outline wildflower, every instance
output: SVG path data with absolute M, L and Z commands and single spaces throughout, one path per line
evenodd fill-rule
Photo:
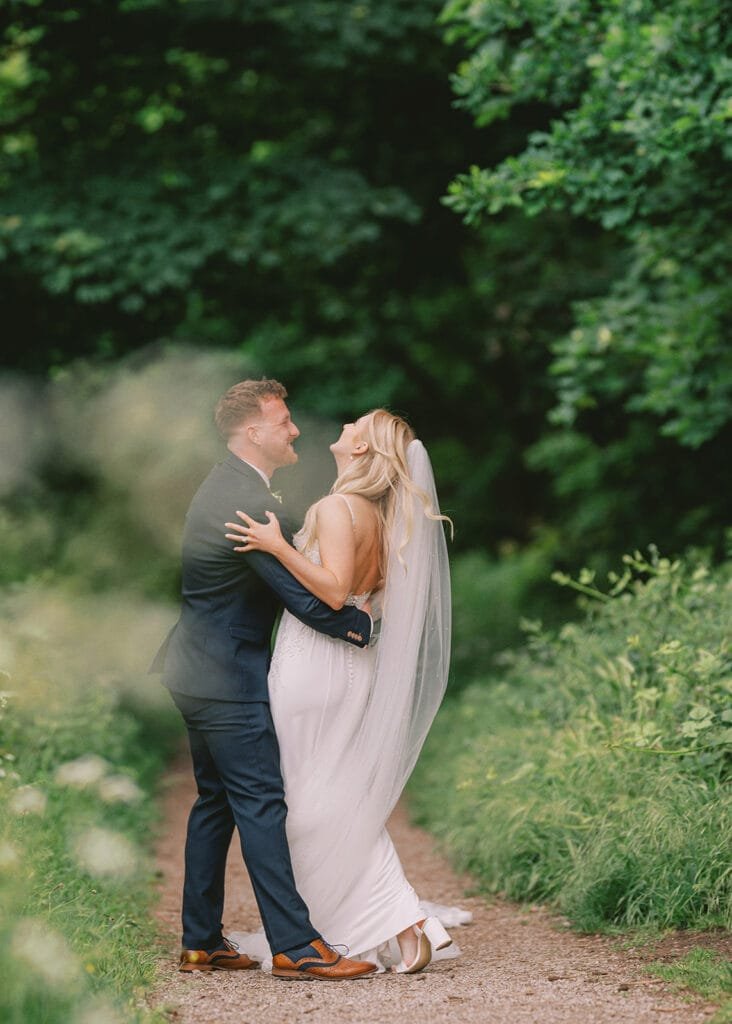
M 40 815 L 44 813 L 47 805 L 47 799 L 46 794 L 36 787 L 30 785 L 26 785 L 18 788 L 11 796 L 8 805 L 11 811 L 19 815 L 32 814 L 36 814 Z
M 15 927 L 11 940 L 11 951 L 14 957 L 43 980 L 50 988 L 69 988 L 76 982 L 80 974 L 80 965 L 62 935 L 40 920 L 22 919 Z
M 109 766 L 106 760 L 94 754 L 88 754 L 62 764 L 57 767 L 54 778 L 56 783 L 82 789 L 95 785 L 105 776 Z
M 0 845 L 0 871 L 7 870 L 15 866 L 19 862 L 20 858 L 17 848 L 11 843 L 7 841 L 3 841 Z
M 104 878 L 124 878 L 134 873 L 138 863 L 137 853 L 132 843 L 121 834 L 105 828 L 92 827 L 77 836 L 73 846 L 74 855 L 81 868 L 92 875 Z
M 613 336 L 611 331 L 607 326 L 603 325 L 597 330 L 597 338 L 598 346 L 601 350 L 606 348 L 610 345 Z
M 123 1019 L 119 1013 L 111 1003 L 101 998 L 88 1001 L 84 1004 L 73 1019 L 73 1024 L 123 1024 Z
M 123 775 L 112 775 L 100 780 L 98 787 L 99 796 L 107 803 L 118 803 L 133 804 L 140 800 L 143 795 L 142 791 L 132 779 Z

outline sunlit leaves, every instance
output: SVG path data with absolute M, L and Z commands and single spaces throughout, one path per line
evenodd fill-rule
M 457 0 L 446 7 L 443 17 L 452 36 L 464 39 L 473 52 L 454 79 L 459 99 L 482 125 L 528 102 L 548 103 L 556 113 L 547 131 L 534 133 L 523 151 L 490 168 L 474 167 L 453 181 L 446 202 L 472 224 L 507 207 L 519 207 L 529 215 L 558 206 L 626 236 L 635 252 L 608 296 L 577 307 L 577 328 L 556 344 L 554 368 L 559 399 L 552 420 L 567 425 L 582 421 L 582 410 L 619 402 L 630 413 L 648 413 L 658 421 L 662 432 L 693 448 L 716 436 L 732 417 L 732 367 L 726 327 L 732 306 L 729 271 L 731 202 L 729 188 L 724 188 L 725 165 L 732 154 L 730 26 L 714 0 L 692 4 L 637 0 L 597 4 L 570 1 L 519 5 L 508 2 L 486 4 Z

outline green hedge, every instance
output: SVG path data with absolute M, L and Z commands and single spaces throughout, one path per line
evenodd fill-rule
M 412 803 L 419 820 L 442 836 L 462 867 L 474 872 L 485 890 L 521 900 L 548 900 L 584 929 L 618 926 L 702 927 L 732 924 L 732 821 L 729 782 L 732 741 L 732 563 L 711 571 L 700 556 L 672 563 L 651 551 L 650 559 L 628 555 L 622 576 L 612 575 L 609 594 L 600 593 L 588 571 L 575 582 L 559 576 L 558 581 L 582 591 L 586 617 L 551 634 L 528 622 L 529 640 L 521 651 L 503 657 L 504 667 L 492 677 L 479 679 L 440 712 L 412 782 Z

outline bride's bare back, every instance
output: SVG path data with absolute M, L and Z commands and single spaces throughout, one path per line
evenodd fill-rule
M 346 565 L 350 568 L 351 582 L 350 593 L 360 594 L 378 589 L 382 583 L 380 576 L 380 549 L 379 518 L 375 503 L 360 495 L 336 493 L 328 496 L 318 503 L 317 536 L 323 566 L 330 569 Z

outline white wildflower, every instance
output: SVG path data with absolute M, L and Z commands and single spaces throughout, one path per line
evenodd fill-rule
M 19 815 L 32 814 L 36 814 L 40 815 L 44 813 L 47 805 L 47 798 L 45 793 L 36 787 L 30 785 L 26 785 L 18 788 L 12 795 L 9 800 L 9 805 L 10 810 Z
M 133 804 L 139 801 L 144 793 L 130 777 L 122 775 L 112 775 L 101 779 L 98 785 L 98 793 L 104 801 L 110 803 L 117 803 Z
M 84 1004 L 73 1019 L 74 1024 L 123 1024 L 123 1018 L 115 1007 L 109 1001 L 102 999 L 95 999 Z
M 106 878 L 124 878 L 134 873 L 138 865 L 138 859 L 136 849 L 128 839 L 119 833 L 101 827 L 92 827 L 78 835 L 73 845 L 74 856 L 81 867 L 91 875 Z
M 18 850 L 13 844 L 7 841 L 0 842 L 0 871 L 11 869 L 19 863 L 20 857 Z
M 105 776 L 109 766 L 108 762 L 100 756 L 93 754 L 89 754 L 61 764 L 57 767 L 54 778 L 56 783 L 82 789 L 95 785 Z
M 62 935 L 52 929 L 42 921 L 31 919 L 22 919 L 15 927 L 11 940 L 11 951 L 16 960 L 21 961 L 24 966 L 36 974 L 49 986 L 55 988 L 69 988 L 77 981 L 81 974 L 81 967 L 77 957 L 72 952 Z
M 597 339 L 598 347 L 602 350 L 606 349 L 611 343 L 613 337 L 613 333 L 607 326 L 603 325 L 597 331 Z

